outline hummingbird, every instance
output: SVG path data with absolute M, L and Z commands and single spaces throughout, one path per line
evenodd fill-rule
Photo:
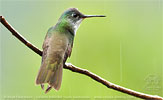
M 41 66 L 38 73 L 36 80 L 36 85 L 41 85 L 42 89 L 44 89 L 44 84 L 48 83 L 48 86 L 44 93 L 46 93 L 53 88 L 56 90 L 59 90 L 61 86 L 62 77 L 62 73 L 63 67 L 68 57 L 72 56 L 71 55 L 73 44 L 74 39 L 77 30 L 82 21 L 86 18 L 99 17 L 106 17 L 103 15 L 85 15 L 80 12 L 79 11 L 77 8 L 70 8 L 65 11 L 64 12 L 59 19 L 56 25 L 51 27 L 48 31 L 45 37 L 45 39 L 43 45 L 42 44 L 43 52 Z

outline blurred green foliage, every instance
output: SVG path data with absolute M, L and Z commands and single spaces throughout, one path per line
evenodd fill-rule
M 96 74 L 109 81 L 117 84 L 137 91 L 155 95 L 163 96 L 163 71 L 162 64 L 163 66 L 162 42 L 163 35 L 162 24 L 163 23 L 162 16 L 162 0 L 70 0 L 34 0 L 36 1 L 28 0 L 0 0 L 0 15 L 3 15 L 10 24 L 27 39 L 32 43 L 41 49 L 42 44 L 47 30 L 56 23 L 58 19 L 64 10 L 70 7 L 75 7 L 85 14 L 95 14 L 106 15 L 106 18 L 99 18 L 85 19 L 80 26 L 77 32 L 71 57 L 68 61 L 77 66 L 88 70 Z M 0 25 L 0 87 L 1 99 L 10 98 L 32 98 L 36 100 L 40 98 L 64 98 L 71 99 L 72 96 L 75 99 L 93 100 L 95 99 L 102 100 L 110 98 L 115 99 L 134 99 L 133 97 L 116 91 L 111 89 L 109 89 L 86 76 L 76 73 L 64 69 L 62 85 L 61 89 L 57 93 L 55 90 L 51 90 L 48 94 L 44 94 L 40 87 L 35 85 L 35 79 L 39 69 L 41 60 L 41 57 L 36 54 L 21 43 L 14 37 L 11 34 L 3 25 Z

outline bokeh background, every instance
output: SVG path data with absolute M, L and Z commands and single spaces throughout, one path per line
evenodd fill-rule
M 54 26 L 60 16 L 65 9 L 72 7 L 78 8 L 83 14 L 95 14 L 106 15 L 106 18 L 99 18 L 85 19 L 78 30 L 75 38 L 73 50 L 71 57 L 67 62 L 69 62 L 77 66 L 88 70 L 111 82 L 137 91 L 149 94 L 163 96 L 163 51 L 163 44 L 162 13 L 163 13 L 162 0 L 0 0 L 0 15 L 3 15 L 9 23 L 29 41 L 41 49 L 42 49 L 42 44 L 46 33 L 49 27 Z M 127 100 L 138 99 L 108 88 L 84 75 L 72 72 L 65 69 L 63 71 L 63 79 L 61 88 L 57 93 L 55 90 L 51 90 L 48 94 L 45 94 L 40 87 L 35 85 L 35 79 L 39 69 L 41 60 L 41 57 L 36 54 L 19 41 L 1 24 L 0 27 L 0 88 L 1 100 L 15 100 L 22 99 L 27 100 L 31 99 L 35 100 L 58 99 L 70 99 L 92 100 L 96 99 L 103 100 L 109 99 L 113 100 L 122 99 Z

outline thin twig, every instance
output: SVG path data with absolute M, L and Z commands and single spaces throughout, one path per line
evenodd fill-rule
M 163 100 L 163 98 L 158 96 L 150 95 L 142 93 L 129 89 L 123 87 L 112 83 L 104 79 L 89 71 L 84 69 L 82 69 L 73 65 L 69 63 L 66 63 L 64 66 L 65 69 L 68 69 L 72 71 L 72 72 L 76 72 L 82 74 L 83 74 L 90 77 L 100 83 L 108 87 L 109 88 L 119 91 L 123 93 L 129 94 L 129 95 L 137 97 L 142 99 L 153 100 Z M 32 44 L 29 42 L 22 36 L 13 28 L 11 26 L 1 15 L 0 17 L 0 21 L 12 34 L 13 35 L 22 42 L 28 47 L 36 53 L 41 56 L 42 56 L 42 51 L 40 50 Z

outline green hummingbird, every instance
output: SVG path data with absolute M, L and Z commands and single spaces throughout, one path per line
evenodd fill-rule
M 106 17 L 102 15 L 85 15 L 80 12 L 79 12 L 77 8 L 69 8 L 62 14 L 58 21 L 56 25 L 50 28 L 47 33 L 42 47 L 43 48 L 43 52 L 41 66 L 36 79 L 36 83 L 37 85 L 41 85 L 42 89 L 44 89 L 44 84 L 48 82 L 48 86 L 44 93 L 46 93 L 52 88 L 56 89 L 54 90 L 59 90 L 61 86 L 62 76 L 62 70 L 65 63 L 68 57 L 70 57 L 72 50 L 74 37 L 78 28 L 80 24 L 85 18 L 98 17 Z

